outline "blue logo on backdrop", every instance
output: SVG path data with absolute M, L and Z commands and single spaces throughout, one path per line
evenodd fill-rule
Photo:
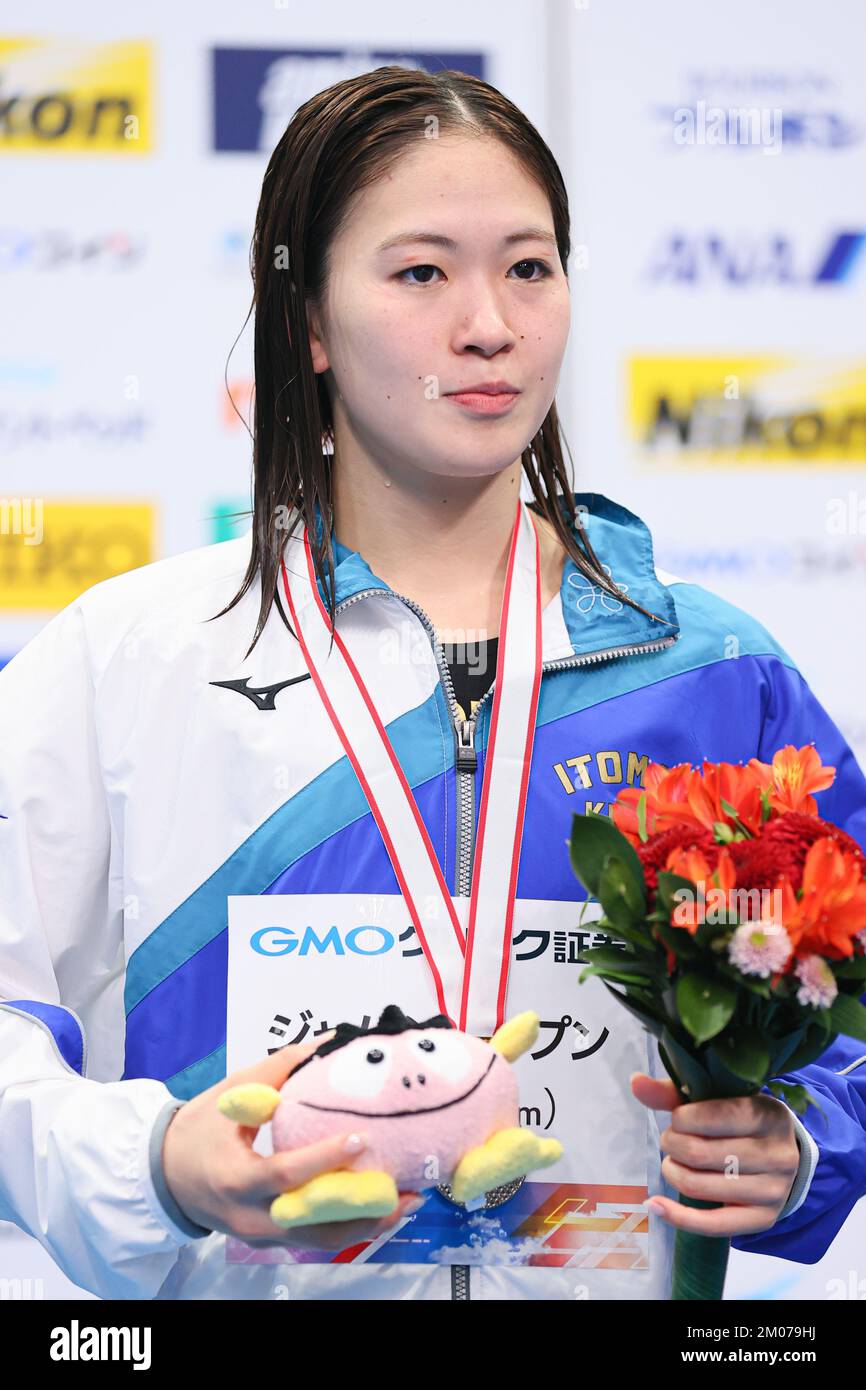
M 750 288 L 770 286 L 818 286 L 844 283 L 851 280 L 861 260 L 866 238 L 866 231 L 837 231 L 807 255 L 788 234 L 751 237 L 675 232 L 665 236 L 653 253 L 646 277 L 655 284 L 744 286 Z
M 266 927 L 254 932 L 250 940 L 251 948 L 258 953 L 268 956 L 284 956 L 297 952 L 297 956 L 306 956 L 312 951 L 320 955 L 329 952 L 342 956 L 348 952 L 364 956 L 376 956 L 391 950 L 395 944 L 395 938 L 391 932 L 379 925 L 366 924 L 350 929 L 343 939 L 336 925 L 332 925 L 320 936 L 313 927 L 307 925 L 300 937 L 290 928 L 276 926 Z
M 355 52 L 338 49 L 323 50 L 267 48 L 214 48 L 213 52 L 214 147 L 217 151 L 272 152 L 299 106 L 316 93 L 338 81 L 365 73 L 385 64 L 433 72 L 452 68 L 483 79 L 486 59 L 482 53 L 381 51 Z

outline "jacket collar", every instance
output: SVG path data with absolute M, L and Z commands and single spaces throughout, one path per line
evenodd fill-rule
M 602 566 L 624 593 L 658 616 L 658 622 L 613 598 L 579 572 L 571 557 L 566 557 L 559 597 L 548 605 L 543 614 L 542 646 L 543 662 L 678 637 L 679 627 L 673 596 L 655 574 L 650 531 L 641 518 L 600 493 L 579 491 L 572 495 L 587 536 Z M 334 548 L 336 605 L 370 588 L 393 592 L 385 581 L 374 574 L 359 552 L 347 548 L 332 535 Z M 321 509 L 315 504 L 319 537 L 323 529 Z M 318 586 L 324 603 L 325 596 L 320 580 Z M 577 538 L 580 529 L 574 526 L 573 533 Z

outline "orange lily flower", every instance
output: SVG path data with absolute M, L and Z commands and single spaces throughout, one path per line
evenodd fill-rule
M 720 804 L 723 800 L 736 809 L 738 819 L 753 836 L 757 836 L 761 828 L 761 783 L 755 770 L 749 766 L 727 763 L 713 764 L 705 760 L 703 764 L 703 777 L 694 779 L 689 792 L 689 804 L 695 816 L 703 826 L 712 833 L 715 822 L 721 822 L 737 829 L 732 817 Z
M 771 765 L 752 757 L 748 765 L 758 775 L 760 782 L 768 791 L 771 808 L 777 813 L 795 811 L 817 816 L 817 804 L 811 793 L 825 789 L 831 785 L 835 778 L 836 769 L 830 765 L 823 765 L 813 744 L 805 745 L 799 749 L 789 744 L 775 753 Z
M 644 774 L 643 786 L 622 789 L 612 804 L 610 813 L 616 827 L 635 846 L 640 845 L 637 808 L 641 797 L 646 795 L 646 828 L 648 836 L 678 824 L 700 825 L 689 806 L 689 793 L 692 782 L 699 776 L 688 763 L 681 763 L 670 769 L 661 764 L 649 763 Z
M 781 876 L 779 886 L 782 890 L 782 922 L 789 934 L 797 956 L 815 953 L 833 959 L 851 958 L 854 954 L 853 939 L 866 925 L 866 884 L 855 856 L 839 849 L 833 838 L 825 837 L 814 842 L 808 850 L 803 869 L 802 896 L 798 901 L 785 875 Z
M 728 893 L 736 886 L 736 870 L 727 848 L 723 846 L 720 850 L 716 871 L 711 870 L 705 855 L 699 850 L 680 847 L 671 850 L 666 862 L 666 871 L 675 873 L 689 879 L 697 885 L 703 884 L 722 891 L 726 909 L 729 903 Z M 686 928 L 693 936 L 706 915 L 706 894 L 699 886 L 694 900 L 676 903 L 672 916 L 672 925 Z M 718 900 L 718 894 L 714 892 L 715 906 L 721 906 Z

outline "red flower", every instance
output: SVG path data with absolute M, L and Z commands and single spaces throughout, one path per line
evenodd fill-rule
M 816 840 L 830 837 L 839 848 L 854 856 L 860 867 L 862 875 L 866 876 L 866 859 L 859 845 L 844 830 L 816 816 L 799 812 L 786 812 L 768 821 L 758 839 L 733 843 L 730 848 L 737 872 L 737 886 L 747 888 L 773 887 L 779 874 L 785 874 L 795 893 L 802 887 L 803 869 L 809 848 Z
M 720 847 L 709 830 L 682 823 L 671 827 L 652 836 L 644 843 L 638 843 L 637 852 L 642 865 L 648 893 L 651 903 L 657 893 L 657 876 L 660 869 L 665 870 L 668 856 L 673 849 L 699 849 L 704 855 L 711 868 L 715 868 Z

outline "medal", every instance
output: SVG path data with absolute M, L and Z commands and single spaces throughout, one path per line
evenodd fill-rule
M 502 605 L 493 702 L 476 841 L 476 850 L 466 934 L 462 929 L 424 822 L 364 680 L 363 664 L 372 658 L 357 637 L 332 631 L 316 580 L 307 526 L 288 563 L 281 561 L 282 580 L 293 626 L 313 682 L 360 783 L 380 831 L 433 980 L 438 1007 L 461 1031 L 490 1036 L 504 1021 L 515 895 L 541 676 L 541 590 L 539 542 L 527 508 L 519 499 L 510 543 Z M 442 910 L 425 914 L 423 905 L 433 902 Z

